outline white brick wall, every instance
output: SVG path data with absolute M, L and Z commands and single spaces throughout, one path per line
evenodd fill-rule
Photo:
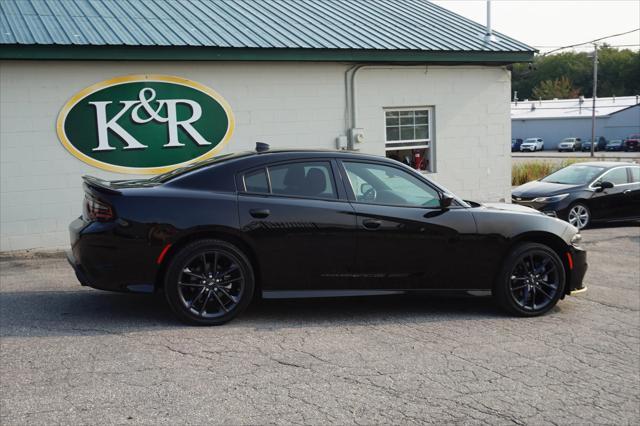
M 70 155 L 56 138 L 55 122 L 60 109 L 71 96 L 91 84 L 122 75 L 151 73 L 183 76 L 212 87 L 228 100 L 237 118 L 236 132 L 224 152 L 252 149 L 256 141 L 266 141 L 277 147 L 335 148 L 335 138 L 345 132 L 345 102 L 344 73 L 349 65 L 324 63 L 106 62 L 70 62 L 0 61 L 0 250 L 65 247 L 68 243 L 67 224 L 81 212 L 82 193 L 80 175 L 90 174 L 110 179 L 123 177 L 88 166 Z M 366 142 L 359 147 L 364 152 L 384 155 L 384 107 L 431 106 L 435 108 L 436 173 L 431 176 L 460 196 L 481 201 L 495 201 L 509 196 L 510 160 L 509 152 L 510 128 L 509 105 L 510 79 L 507 71 L 501 68 L 481 67 L 427 67 L 419 69 L 361 69 L 357 81 L 359 127 L 365 127 Z

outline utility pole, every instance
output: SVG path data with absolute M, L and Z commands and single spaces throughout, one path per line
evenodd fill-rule
M 597 141 L 595 140 L 596 136 L 596 105 L 597 83 L 597 77 L 598 55 L 598 45 L 594 43 L 593 66 L 593 83 L 592 106 L 592 131 L 590 151 L 590 156 L 594 158 L 594 151 Z

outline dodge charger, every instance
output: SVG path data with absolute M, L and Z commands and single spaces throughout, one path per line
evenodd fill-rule
M 548 311 L 567 295 L 584 290 L 582 282 L 587 266 L 585 252 L 580 247 L 577 227 L 524 206 L 505 204 L 481 204 L 460 199 L 438 184 L 396 160 L 353 152 L 276 150 L 260 143 L 254 151 L 225 155 L 177 169 L 150 179 L 108 181 L 85 176 L 83 214 L 70 224 L 71 248 L 67 256 L 81 284 L 98 289 L 127 292 L 162 292 L 177 317 L 186 322 L 205 325 L 220 325 L 238 316 L 255 297 L 272 298 L 332 297 L 440 292 L 492 295 L 500 306 L 513 315 L 536 316 Z

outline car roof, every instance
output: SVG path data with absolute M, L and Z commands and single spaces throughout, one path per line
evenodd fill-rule
M 302 159 L 325 158 L 329 157 L 333 158 L 352 159 L 364 159 L 397 164 L 404 164 L 395 160 L 382 156 L 351 151 L 341 151 L 325 149 L 294 149 L 282 148 L 274 149 L 271 148 L 260 151 L 242 151 L 221 155 L 195 163 L 186 166 L 157 176 L 153 179 L 159 182 L 165 182 L 179 177 L 183 177 L 191 173 L 197 173 L 207 170 L 212 166 L 218 169 L 230 167 L 234 170 L 245 168 L 259 167 L 272 162 L 295 160 Z
M 622 162 L 602 161 L 596 161 L 592 162 L 583 162 L 573 163 L 572 165 L 592 166 L 597 167 L 611 168 L 615 167 L 624 166 L 636 166 L 639 164 L 632 162 Z

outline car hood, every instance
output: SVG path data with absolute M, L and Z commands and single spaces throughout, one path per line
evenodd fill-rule
M 571 185 L 547 182 L 533 181 L 522 185 L 512 190 L 512 196 L 516 197 L 529 198 L 545 196 L 550 196 L 565 193 L 581 186 L 579 185 Z
M 515 204 L 499 203 L 482 203 L 481 206 L 492 210 L 498 210 L 514 212 L 522 213 L 526 213 L 540 215 L 544 214 L 532 208 L 520 205 Z

